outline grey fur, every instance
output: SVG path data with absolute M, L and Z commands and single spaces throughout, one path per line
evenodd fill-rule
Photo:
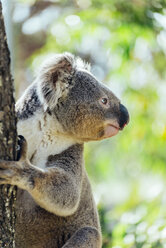
M 129 116 L 126 108 L 122 105 L 117 97 L 106 87 L 97 80 L 87 69 L 87 65 L 77 58 L 70 54 L 66 53 L 61 55 L 56 55 L 43 66 L 36 80 L 27 90 L 16 105 L 17 112 L 19 120 L 18 125 L 18 132 L 26 138 L 27 142 L 23 141 L 22 156 L 18 162 L 10 161 L 12 162 L 0 161 L 0 183 L 16 185 L 19 187 L 16 205 L 17 218 L 16 221 L 16 248 L 101 248 L 101 232 L 98 215 L 89 180 L 85 169 L 83 157 L 83 146 L 84 142 L 94 140 L 101 140 L 114 135 L 128 123 Z
M 26 93 L 26 96 L 23 102 L 19 107 L 17 110 L 17 116 L 19 120 L 24 120 L 30 117 L 35 114 L 36 111 L 41 107 L 41 103 L 37 94 L 36 86 L 34 84 L 34 86 L 29 88 Z

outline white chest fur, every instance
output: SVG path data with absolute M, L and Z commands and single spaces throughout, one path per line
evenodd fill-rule
M 18 134 L 20 134 L 24 136 L 28 143 L 28 157 L 32 164 L 36 166 L 44 169 L 46 165 L 47 161 L 49 155 L 53 155 L 61 153 L 63 151 L 75 143 L 75 141 L 58 134 L 57 130 L 58 128 L 56 122 L 52 120 L 52 118 L 47 115 L 44 116 L 39 110 L 39 112 L 34 114 L 36 115 L 24 120 L 22 120 L 18 122 Z

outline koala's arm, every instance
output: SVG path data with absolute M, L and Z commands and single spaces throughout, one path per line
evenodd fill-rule
M 67 216 L 73 214 L 76 210 L 78 206 L 80 198 L 81 187 L 82 179 L 82 149 L 83 149 L 81 145 L 74 145 L 60 154 L 51 157 L 49 164 L 50 167 L 48 167 L 44 170 L 36 167 L 31 164 L 26 158 L 26 151 L 23 151 L 23 154 L 18 162 L 12 161 L 0 161 L 0 184 L 9 184 L 16 185 L 20 188 L 28 191 L 36 202 L 40 206 L 48 211 L 60 216 Z

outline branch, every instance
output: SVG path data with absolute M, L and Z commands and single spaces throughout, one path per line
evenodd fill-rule
M 11 160 L 16 160 L 16 153 L 17 135 L 16 126 L 15 107 L 15 103 L 13 95 L 13 82 L 10 71 L 10 55 L 8 47 L 2 12 L 2 5 L 0 1 L 0 159 Z M 7 185 L 2 185 L 0 188 L 0 248 L 14 248 L 15 246 L 14 235 L 15 231 L 14 230 L 15 216 L 14 205 L 16 198 L 16 187 L 11 186 Z

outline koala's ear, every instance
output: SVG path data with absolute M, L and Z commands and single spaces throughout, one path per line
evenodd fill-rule
M 60 80 L 64 81 L 64 83 L 68 83 L 65 80 L 73 74 L 74 64 L 74 58 L 73 56 L 68 54 L 64 54 L 57 59 L 57 63 L 53 65 L 50 65 L 50 68 L 47 68 L 47 75 L 45 76 L 50 76 L 51 81 L 54 85 L 55 84 Z M 49 74 L 51 75 L 48 75 Z
M 72 80 L 76 67 L 75 60 L 73 55 L 68 53 L 65 53 L 61 55 L 56 55 L 45 62 L 43 66 L 42 66 L 37 79 L 38 88 L 38 92 L 40 100 L 43 104 L 45 112 L 48 108 L 51 110 L 54 108 L 58 101 L 58 99 L 66 95 L 67 95 L 69 88 L 72 87 Z

